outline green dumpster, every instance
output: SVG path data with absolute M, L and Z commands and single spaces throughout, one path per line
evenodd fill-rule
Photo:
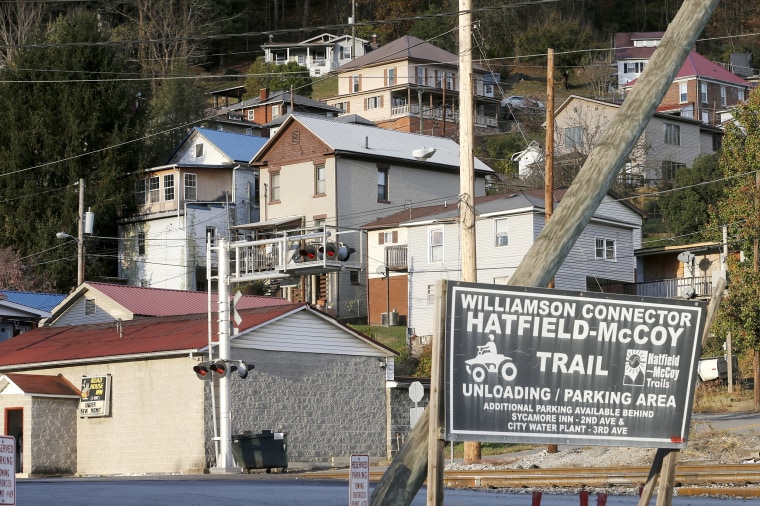
M 270 430 L 264 430 L 258 434 L 254 434 L 250 431 L 245 431 L 244 433 L 232 436 L 232 453 L 237 465 L 249 471 L 253 469 L 265 469 L 268 474 L 274 468 L 278 468 L 283 472 L 287 472 L 288 463 L 287 454 L 287 434 L 283 432 L 274 432 Z

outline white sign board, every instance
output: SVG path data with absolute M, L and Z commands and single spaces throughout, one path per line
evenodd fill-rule
M 366 454 L 352 454 L 351 459 L 349 483 L 349 506 L 369 506 L 370 502 L 369 475 L 369 456 Z
M 16 464 L 16 445 L 15 438 L 10 436 L 0 436 L 0 505 L 16 505 L 16 484 L 15 480 Z

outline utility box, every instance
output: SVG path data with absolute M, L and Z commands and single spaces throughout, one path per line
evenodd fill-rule
M 270 430 L 264 430 L 257 435 L 248 430 L 242 434 L 232 435 L 232 453 L 237 465 L 249 471 L 253 469 L 265 469 L 269 474 L 273 468 L 278 468 L 283 472 L 287 472 L 288 463 L 287 454 L 287 434 L 282 432 L 274 432 Z
M 381 325 L 386 326 L 397 326 L 399 323 L 399 316 L 398 311 L 394 310 L 389 313 L 385 312 L 381 313 Z

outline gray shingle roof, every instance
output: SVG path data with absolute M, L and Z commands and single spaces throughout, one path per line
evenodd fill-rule
M 411 35 L 406 35 L 339 67 L 337 72 L 366 67 L 395 61 L 410 60 L 425 62 L 449 64 L 453 66 L 458 66 L 458 56 L 436 46 Z M 473 70 L 484 71 L 482 67 L 473 64 Z
M 304 115 L 292 115 L 289 120 L 301 123 L 326 144 L 339 152 L 401 160 L 414 163 L 419 163 L 411 153 L 422 147 L 435 148 L 437 152 L 424 163 L 449 168 L 460 166 L 459 145 L 451 139 L 390 130 L 353 123 L 345 123 L 327 118 Z M 475 157 L 475 171 L 482 174 L 490 174 L 495 171 Z

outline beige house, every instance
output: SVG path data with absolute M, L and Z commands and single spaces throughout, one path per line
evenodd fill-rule
M 456 202 L 459 191 L 459 146 L 450 139 L 419 135 L 356 124 L 349 124 L 311 116 L 294 115 L 289 117 L 266 145 L 251 161 L 251 165 L 259 169 L 262 183 L 261 202 L 261 222 L 237 226 L 241 235 L 255 239 L 271 234 L 273 227 L 310 230 L 327 227 L 337 229 L 335 237 L 359 252 L 364 239 L 359 228 L 371 218 L 381 216 L 425 202 Z M 328 274 L 315 272 L 303 299 L 315 304 L 325 304 L 338 318 L 366 316 L 366 281 L 357 268 Z M 485 195 L 486 178 L 494 173 L 491 169 L 476 158 L 475 165 L 475 195 Z M 420 147 L 434 148 L 435 152 L 428 160 L 420 161 L 413 156 Z
M 453 138 L 458 135 L 460 81 L 458 71 L 458 59 L 456 55 L 412 36 L 406 35 L 338 68 L 334 73 L 338 78 L 338 96 L 326 99 L 327 103 L 343 110 L 346 114 L 358 114 L 387 129 Z M 498 118 L 500 103 L 496 96 L 496 78 L 484 68 L 475 65 L 473 69 L 473 87 L 475 116 L 474 123 L 476 133 L 494 133 L 498 131 Z
M 657 184 L 662 179 L 672 179 L 678 168 L 692 165 L 698 155 L 713 153 L 719 149 L 722 131 L 704 124 L 699 121 L 681 116 L 656 112 L 651 119 L 630 153 L 626 164 L 618 176 L 631 185 Z M 572 95 L 564 101 L 555 112 L 555 163 L 562 163 L 563 159 L 574 160 L 579 167 L 599 140 L 620 108 L 620 104 Z

